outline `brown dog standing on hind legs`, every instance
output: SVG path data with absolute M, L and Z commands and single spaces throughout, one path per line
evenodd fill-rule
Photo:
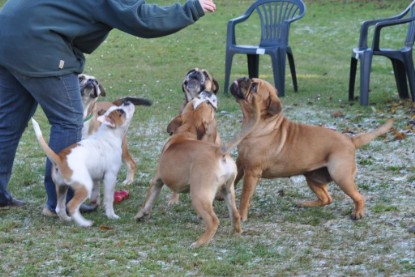
M 97 118 L 102 123 L 97 132 L 81 141 L 66 148 L 57 154 L 50 148 L 44 139 L 38 123 L 32 118 L 33 126 L 39 143 L 52 163 L 52 178 L 56 188 L 58 201 L 56 211 L 60 219 L 67 221 L 73 220 L 80 226 L 86 227 L 91 226 L 93 222 L 85 219 L 81 214 L 79 210 L 82 203 L 91 196 L 93 188 L 98 186 L 102 182 L 104 186 L 104 202 L 105 212 L 108 218 L 120 218 L 115 214 L 113 206 L 115 185 L 118 172 L 121 165 L 122 141 L 130 123 L 135 110 L 135 106 L 131 101 L 124 99 L 120 99 L 102 115 Z M 70 186 L 74 191 L 74 197 L 66 204 L 66 193 Z M 141 99 L 143 103 L 149 104 L 151 102 Z M 70 216 L 66 215 L 68 210 Z
M 182 90 L 184 94 L 184 102 L 179 110 L 179 114 L 172 120 L 170 122 L 167 127 L 167 131 L 171 136 L 175 131 L 182 123 L 181 114 L 183 110 L 187 103 L 198 97 L 205 92 L 212 93 L 216 95 L 219 89 L 219 85 L 216 79 L 206 70 L 195 67 L 187 72 L 182 82 Z M 219 133 L 217 131 L 217 123 L 215 118 L 209 126 L 209 130 L 205 131 L 203 136 L 197 138 L 201 140 L 219 145 L 221 144 Z M 173 205 L 179 203 L 179 193 L 173 193 L 168 203 L 169 205 Z
M 393 124 L 392 120 L 373 131 L 352 137 L 322 127 L 306 125 L 293 122 L 284 117 L 276 89 L 269 83 L 260 79 L 239 78 L 230 86 L 231 93 L 239 104 L 243 115 L 243 126 L 253 118 L 254 114 L 251 107 L 253 101 L 259 101 L 260 119 L 254 131 L 244 138 L 238 146 L 238 156 L 237 160 L 238 174 L 235 181 L 235 186 L 243 176 L 243 187 L 239 210 L 242 220 L 247 220 L 251 199 L 260 178 L 270 179 L 280 177 L 289 177 L 297 175 L 304 175 L 309 187 L 317 196 L 318 200 L 299 203 L 302 207 L 323 206 L 332 203 L 332 198 L 328 192 L 328 183 L 333 181 L 354 201 L 355 207 L 351 215 L 351 219 L 360 219 L 364 216 L 365 199 L 358 191 L 354 180 L 356 172 L 355 155 L 356 148 L 366 144 L 377 137 L 388 132 Z
M 134 218 L 139 220 L 150 214 L 152 207 L 164 184 L 177 193 L 190 192 L 192 204 L 198 215 L 203 219 L 206 228 L 204 233 L 191 247 L 198 247 L 208 243 L 214 236 L 219 225 L 219 220 L 213 209 L 213 203 L 216 194 L 219 190 L 223 192 L 225 202 L 228 208 L 234 233 L 241 233 L 240 218 L 235 202 L 234 182 L 237 172 L 236 164 L 228 153 L 232 147 L 236 146 L 243 137 L 249 134 L 253 127 L 249 126 L 237 137 L 227 145 L 222 146 L 198 140 L 198 136 L 202 135 L 203 131 L 214 119 L 214 108 L 207 101 L 196 98 L 186 105 L 182 113 L 182 123 L 168 140 L 162 151 L 155 176 L 151 181 L 144 204 Z M 255 122 L 253 122 L 249 125 L 255 126 Z M 210 97 L 216 97 L 213 93 Z

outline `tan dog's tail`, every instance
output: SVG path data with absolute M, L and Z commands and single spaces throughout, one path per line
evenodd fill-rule
M 223 155 L 224 154 L 229 154 L 231 150 L 235 147 L 255 129 L 260 120 L 260 112 L 259 105 L 255 99 L 254 99 L 252 107 L 255 111 L 255 116 L 248 124 L 244 126 L 240 133 L 237 135 L 230 141 L 226 144 L 221 147 L 220 149 Z
M 31 119 L 36 136 L 40 145 L 43 149 L 47 156 L 51 161 L 52 163 L 57 164 L 61 164 L 61 159 L 49 146 L 44 139 L 39 125 L 37 121 L 33 118 Z
M 386 133 L 390 130 L 394 122 L 391 118 L 385 124 L 374 130 L 370 132 L 357 135 L 357 136 L 351 138 L 356 148 L 358 148 L 368 143 L 377 137 Z

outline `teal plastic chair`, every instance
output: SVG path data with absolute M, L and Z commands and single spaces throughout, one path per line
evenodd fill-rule
M 374 55 L 387 57 L 391 60 L 398 92 L 400 98 L 408 98 L 408 82 L 412 98 L 415 102 L 415 73 L 414 69 L 413 56 L 412 52 L 415 38 L 415 0 L 399 15 L 383 19 L 378 19 L 366 21 L 362 23 L 360 33 L 359 43 L 358 47 L 353 49 L 351 59 L 349 83 L 349 101 L 355 100 L 354 91 L 356 72 L 358 62 L 360 59 L 360 104 L 366 107 L 369 103 L 369 86 L 372 60 Z M 380 47 L 381 30 L 385 29 L 390 26 L 395 26 L 402 25 L 402 28 L 407 28 L 406 38 L 401 49 L 386 49 Z M 370 26 L 374 26 L 372 46 L 368 48 L 368 34 Z
M 293 54 L 288 42 L 290 24 L 295 21 L 300 19 L 305 15 L 306 7 L 302 0 L 257 0 L 248 8 L 244 14 L 229 21 L 227 27 L 227 35 L 225 65 L 225 79 L 224 89 L 226 94 L 229 89 L 229 81 L 234 54 L 247 54 L 248 72 L 250 78 L 257 78 L 259 73 L 259 56 L 265 54 L 270 55 L 271 59 L 275 86 L 277 88 L 279 96 L 284 96 L 285 86 L 285 77 L 286 55 L 288 58 L 293 84 L 294 90 L 297 93 L 298 89 L 295 66 Z M 236 40 L 235 33 L 236 25 L 249 19 L 254 12 L 258 14 L 261 25 L 261 37 L 258 45 L 239 45 Z

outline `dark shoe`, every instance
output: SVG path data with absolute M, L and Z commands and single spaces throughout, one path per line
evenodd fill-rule
M 42 214 L 47 217 L 57 217 L 57 215 L 55 211 L 53 211 L 46 207 L 44 207 L 42 211 Z
M 80 207 L 80 212 L 83 213 L 89 213 L 97 210 L 98 206 L 97 204 L 90 205 L 86 204 L 82 204 Z
M 13 207 L 20 207 L 25 205 L 26 203 L 24 201 L 13 198 L 12 198 L 5 203 L 0 203 L 0 207 L 4 207 L 8 206 Z

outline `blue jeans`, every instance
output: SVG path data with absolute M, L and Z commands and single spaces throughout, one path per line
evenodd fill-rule
M 14 160 L 18 144 L 25 129 L 28 125 L 28 122 L 35 112 L 38 105 L 40 105 L 46 115 L 51 126 L 49 144 L 52 149 L 57 152 L 70 145 L 77 142 L 81 139 L 83 123 L 82 119 L 83 111 L 82 101 L 80 93 L 79 83 L 77 74 L 72 74 L 60 76 L 36 78 L 24 76 L 15 72 L 11 72 L 0 66 L 0 203 L 6 203 L 11 200 L 11 196 L 7 189 L 8 183 L 10 179 Z M 46 207 L 54 211 L 57 203 L 57 199 L 55 186 L 51 178 L 51 163 L 47 159 L 46 164 L 45 180 L 44 180 L 47 197 Z

